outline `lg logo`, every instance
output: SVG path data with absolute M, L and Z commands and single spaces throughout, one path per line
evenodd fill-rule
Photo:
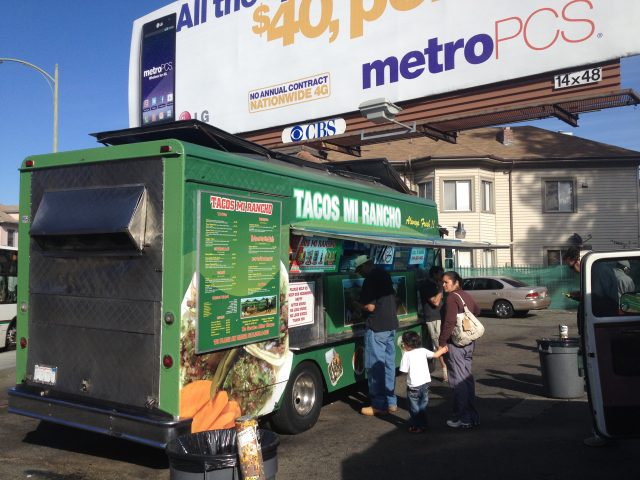
M 194 111 L 193 116 L 190 112 L 186 111 L 184 111 L 179 115 L 178 120 L 189 120 L 193 119 L 198 120 L 198 113 Z M 208 110 L 203 110 L 200 114 L 200 120 L 206 123 L 209 123 L 210 115 Z

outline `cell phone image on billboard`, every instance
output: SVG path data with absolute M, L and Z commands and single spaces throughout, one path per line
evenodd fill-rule
M 176 13 L 145 23 L 142 30 L 141 69 L 141 125 L 146 125 L 165 122 L 174 121 L 175 117 L 175 64 L 176 42 Z

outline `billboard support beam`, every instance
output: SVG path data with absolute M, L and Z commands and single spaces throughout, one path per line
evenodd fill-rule
M 557 105 L 553 105 L 553 116 L 566 123 L 574 127 L 578 127 L 578 121 L 579 117 L 577 114 L 573 114 L 562 108 Z
M 389 137 L 409 134 L 416 133 L 417 129 L 416 122 L 414 121 L 409 124 L 404 124 L 399 122 L 393 121 L 393 123 L 398 125 L 403 129 L 399 130 L 396 129 L 385 131 L 378 133 L 373 133 L 368 136 L 364 130 L 361 131 L 360 138 L 361 141 L 375 140 Z
M 357 157 L 361 157 L 361 149 L 359 145 L 355 146 L 344 146 L 324 141 L 320 143 L 320 148 L 337 152 Z
M 420 131 L 426 136 L 432 139 L 437 141 L 442 140 L 453 144 L 457 144 L 457 132 L 445 132 L 432 127 L 427 125 L 422 125 Z

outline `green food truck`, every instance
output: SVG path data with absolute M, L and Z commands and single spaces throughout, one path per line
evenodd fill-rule
M 407 329 L 421 329 L 417 284 L 421 269 L 435 261 L 438 246 L 455 246 L 457 242 L 440 239 L 435 203 L 394 190 L 371 178 L 340 169 L 339 165 L 315 163 L 276 153 L 196 120 L 96 134 L 105 147 L 30 157 L 21 166 L 20 225 L 16 386 L 9 391 L 9 412 L 161 447 L 178 434 L 231 427 L 240 415 L 268 416 L 277 429 L 294 434 L 312 427 L 318 418 L 324 392 L 332 392 L 364 379 L 362 311 L 351 308 L 363 282 L 354 272 L 353 259 L 365 253 L 390 272 L 396 292 L 400 334 Z

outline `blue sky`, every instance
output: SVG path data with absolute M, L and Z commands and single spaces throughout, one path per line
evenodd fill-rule
M 59 151 L 99 146 L 90 133 L 128 127 L 127 99 L 128 64 L 132 20 L 172 2 L 168 0 L 51 1 L 31 0 L 2 1 L 0 24 L 0 57 L 16 58 L 30 62 L 52 74 L 55 63 L 59 64 Z M 18 200 L 18 167 L 24 158 L 32 154 L 47 153 L 52 150 L 53 126 L 52 92 L 44 79 L 33 69 L 14 63 L 2 63 L 0 67 L 0 189 L 0 204 L 16 204 Z M 640 111 L 633 106 L 580 115 L 580 128 L 573 128 L 557 120 L 536 121 L 529 124 L 552 130 L 572 131 L 575 135 L 640 151 Z M 640 91 L 640 55 L 622 62 L 622 87 Z

